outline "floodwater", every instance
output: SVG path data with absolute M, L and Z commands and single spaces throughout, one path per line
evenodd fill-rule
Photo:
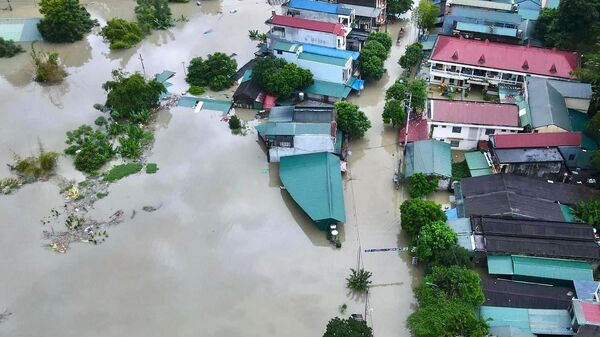
M 43 247 L 41 219 L 63 204 L 56 184 L 49 182 L 28 185 L 10 196 L 0 196 L 0 313 L 6 309 L 13 315 L 0 324 L 0 336 L 250 336 L 321 336 L 329 319 L 339 314 L 338 306 L 348 304 L 347 314 L 368 312 L 368 320 L 377 336 L 409 336 L 404 321 L 415 305 L 410 286 L 420 277 L 405 252 L 360 253 L 365 268 L 373 273 L 373 286 L 366 306 L 364 297 L 352 297 L 344 287 L 349 268 L 356 266 L 360 249 L 404 247 L 407 241 L 400 230 L 398 209 L 404 194 L 393 189 L 392 176 L 398 160 L 395 131 L 381 123 L 384 91 L 402 71 L 396 63 L 405 46 L 394 46 L 385 79 L 368 86 L 361 96 L 352 98 L 368 115 L 374 125 L 363 140 L 351 144 L 350 168 L 345 184 L 347 222 L 342 249 L 335 250 L 280 187 L 276 165 L 269 165 L 255 135 L 233 136 L 216 112 L 193 113 L 192 109 L 178 108 L 159 113 L 155 145 L 148 160 L 159 164 L 158 174 L 130 176 L 110 186 L 110 195 L 96 203 L 91 215 L 100 219 L 124 208 L 127 220 L 109 230 L 110 239 L 97 247 L 74 243 L 67 254 L 55 254 Z M 10 163 L 14 152 L 23 155 L 36 152 L 40 141 L 48 151 L 63 151 L 65 132 L 85 123 L 91 124 L 99 114 L 91 105 L 105 101 L 101 84 L 110 78 L 110 70 L 121 67 L 129 71 L 142 71 L 140 54 L 148 76 L 169 69 L 177 71 L 172 92 L 185 90 L 182 62 L 216 51 L 236 54 L 239 65 L 250 59 L 257 43 L 247 38 L 248 29 L 263 29 L 272 7 L 262 1 L 206 0 L 199 8 L 195 3 L 171 5 L 175 18 L 183 14 L 191 21 L 154 34 L 132 50 L 111 53 L 98 34 L 89 34 L 83 41 L 66 45 L 35 44 L 38 50 L 58 50 L 70 73 L 62 85 L 46 87 L 31 82 L 32 68 L 27 53 L 0 63 L 0 163 Z M 133 18 L 133 1 L 109 0 L 83 3 L 101 23 L 114 16 Z M 1 12 L 0 16 L 27 17 L 38 11 L 29 1 L 18 1 L 13 12 Z M 59 174 L 70 179 L 83 179 L 66 157 L 59 160 Z M 140 210 L 148 205 L 161 208 L 151 214 Z M 6 165 L 0 165 L 0 178 L 9 175 Z M 400 24 L 388 27 L 395 38 Z

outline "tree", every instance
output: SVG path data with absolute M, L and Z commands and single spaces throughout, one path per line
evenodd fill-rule
M 417 240 L 417 249 L 416 253 L 418 258 L 422 261 L 427 262 L 434 260 L 435 256 L 445 250 L 448 249 L 457 243 L 457 234 L 443 221 L 435 221 L 423 225 L 419 233 Z
M 113 18 L 107 22 L 107 25 L 103 27 L 99 34 L 110 42 L 110 49 L 127 49 L 138 43 L 142 40 L 142 31 L 140 27 L 137 23 L 118 18 Z
M 193 86 L 209 86 L 212 90 L 219 91 L 228 88 L 235 82 L 235 78 L 237 67 L 237 62 L 232 58 L 225 54 L 220 52 L 208 55 L 206 61 L 201 57 L 192 58 L 188 67 L 188 72 L 186 77 L 186 81 Z
M 153 29 L 167 29 L 173 25 L 172 21 L 171 12 L 167 0 L 137 0 L 137 5 L 135 8 L 136 17 L 142 30 L 146 33 L 150 32 Z
M 383 44 L 376 40 L 367 40 L 367 41 L 364 45 L 361 51 L 361 54 L 375 55 L 376 56 L 382 60 L 383 60 L 387 59 L 389 51 Z
M 369 288 L 371 283 L 370 278 L 372 275 L 372 273 L 361 268 L 360 270 L 350 269 L 351 271 L 350 277 L 346 278 L 347 284 L 347 288 L 357 292 L 367 292 Z
M 397 17 L 405 13 L 411 9 L 413 5 L 413 0 L 388 0 L 387 3 L 386 11 L 388 16 L 392 16 Z
M 377 56 L 373 54 L 369 54 L 361 53 L 361 58 L 360 56 L 359 62 L 361 70 L 361 74 L 364 79 L 369 80 L 380 80 L 385 72 L 384 63 L 382 59 Z
M 241 121 L 237 115 L 232 115 L 228 122 L 228 124 L 230 129 L 233 130 L 239 130 L 242 126 Z
M 600 229 L 600 200 L 593 200 L 591 199 L 587 201 L 581 201 L 576 204 L 574 208 L 574 213 L 577 219 L 580 221 L 588 223 L 595 227 L 596 229 Z
M 76 168 L 82 172 L 91 173 L 98 170 L 114 156 L 115 151 L 110 143 L 106 134 L 99 130 L 93 130 L 89 125 L 81 125 L 78 129 L 67 132 L 67 138 L 66 142 L 69 146 L 64 152 L 75 157 L 74 162 Z
M 19 45 L 15 44 L 13 40 L 6 40 L 1 37 L 0 38 L 0 58 L 5 57 L 9 58 L 19 53 L 24 52 L 23 48 Z
M 598 141 L 600 141 L 600 113 L 596 113 L 588 122 L 587 128 L 586 129 L 586 133 L 587 133 L 593 137 Z M 598 93 L 596 93 L 597 97 Z
M 600 43 L 596 43 L 596 51 L 592 53 L 584 54 L 582 62 L 583 67 L 577 69 L 573 72 L 580 80 L 591 84 L 594 91 L 589 111 L 592 112 L 597 111 L 600 107 Z M 588 125 L 588 132 L 592 130 L 591 134 L 595 137 L 597 141 L 600 141 L 600 114 L 596 113 Z
M 403 100 L 407 98 L 408 89 L 406 84 L 408 80 L 407 78 L 403 78 L 393 82 L 395 83 L 386 90 L 386 95 L 385 99 L 388 100 L 394 99 L 395 100 Z
M 590 160 L 592 166 L 595 171 L 596 172 L 600 172 L 600 150 L 596 150 L 592 152 Z
M 81 40 L 85 34 L 89 32 L 96 23 L 95 20 L 92 20 L 88 11 L 84 7 L 80 5 L 79 0 L 39 0 L 40 13 L 44 16 L 38 24 L 38 29 L 45 41 L 57 43 L 70 42 Z
M 438 186 L 439 181 L 439 177 L 435 176 L 427 176 L 422 173 L 416 173 L 409 177 L 408 189 L 409 195 L 413 198 L 421 198 L 426 196 L 434 191 Z
M 558 16 L 558 8 L 552 8 L 546 7 L 541 10 L 535 25 L 534 28 L 533 35 L 538 39 L 545 42 L 546 37 L 550 32 L 554 30 L 554 25 L 555 21 Z
M 600 27 L 600 1 L 596 0 L 570 0 L 566 1 L 561 1 L 558 8 L 558 15 L 554 24 L 557 29 L 553 30 L 562 34 L 561 38 L 555 43 L 555 47 L 573 50 L 589 50 L 595 40 L 598 36 L 597 34 Z
M 406 47 L 405 55 L 400 56 L 399 63 L 403 68 L 410 69 L 418 65 L 421 61 L 423 57 L 422 44 L 417 42 Z
M 383 112 L 382 116 L 384 124 L 392 124 L 395 128 L 396 126 L 401 127 L 405 126 L 406 118 L 404 102 L 398 100 L 392 99 L 387 101 L 386 101 Z
M 420 0 L 418 5 L 414 12 L 415 20 L 416 18 L 417 26 L 421 29 L 429 30 L 434 27 L 437 18 L 441 13 L 440 6 L 435 4 L 430 0 Z
M 257 59 L 252 72 L 252 80 L 269 94 L 283 98 L 291 96 L 297 90 L 302 90 L 309 86 L 313 83 L 313 78 L 312 74 L 309 70 L 297 67 L 295 64 L 288 64 L 285 60 L 277 58 L 272 55 L 266 57 Z
M 337 317 L 331 319 L 327 325 L 326 331 L 323 337 L 372 337 L 373 335 L 372 328 L 367 326 L 366 321 L 358 321 L 353 318 L 345 319 L 341 319 Z
M 418 234 L 422 226 L 429 223 L 440 221 L 446 221 L 447 218 L 440 205 L 430 200 L 416 199 L 408 199 L 402 203 L 400 208 L 401 212 L 401 222 L 402 228 L 406 231 L 413 237 Z
M 425 106 L 427 99 L 427 83 L 423 80 L 419 78 L 410 79 L 406 78 L 401 78 L 395 82 L 392 86 L 387 89 L 386 94 L 386 100 L 394 99 L 399 100 L 403 100 L 407 98 L 407 93 L 411 93 L 411 107 L 423 110 Z
M 113 80 L 103 84 L 103 89 L 108 92 L 106 106 L 112 109 L 111 115 L 116 119 L 135 120 L 140 112 L 148 110 L 157 106 L 160 98 L 160 94 L 166 91 L 165 86 L 154 79 L 150 81 L 146 81 L 142 75 L 138 73 L 128 75 L 118 70 L 112 71 Z
M 120 153 L 123 158 L 138 159 L 142 155 L 144 147 L 149 144 L 154 138 L 152 132 L 146 131 L 136 124 L 129 124 L 125 126 L 125 135 L 121 136 L 118 140 L 120 145 L 117 147 L 116 151 Z
M 463 267 L 455 266 L 434 266 L 429 274 L 425 276 L 424 280 L 425 284 L 437 287 L 443 291 L 448 298 L 456 299 L 469 304 L 475 307 L 482 305 L 485 300 L 484 294 L 480 282 L 480 278 L 478 274 L 472 270 Z
M 454 245 L 448 249 L 438 253 L 430 263 L 429 266 L 457 266 L 461 267 L 472 268 L 473 264 L 470 258 L 469 253 L 466 249 L 457 245 Z
M 388 33 L 384 32 L 374 32 L 370 34 L 368 40 L 367 38 L 367 42 L 372 41 L 376 41 L 380 43 L 389 52 L 391 49 L 392 43 L 392 39 L 390 35 Z
M 371 124 L 364 112 L 360 111 L 357 105 L 351 103 L 346 101 L 341 101 L 334 104 L 337 112 L 337 124 L 340 129 L 351 138 L 355 139 L 362 138 L 367 130 L 371 127 Z

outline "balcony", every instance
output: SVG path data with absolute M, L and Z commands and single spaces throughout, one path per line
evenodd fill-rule
M 456 70 L 446 70 L 440 69 L 436 67 L 432 67 L 430 71 L 432 76 L 437 76 L 450 78 L 463 79 L 470 79 L 475 80 L 481 82 L 487 82 L 509 84 L 518 84 L 523 81 L 519 81 L 519 77 L 513 77 L 505 78 L 512 75 L 495 72 L 493 75 L 488 72 L 478 70 L 469 68 L 464 68 L 460 71 Z

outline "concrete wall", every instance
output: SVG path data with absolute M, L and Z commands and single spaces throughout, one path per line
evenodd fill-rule
M 339 66 L 330 64 L 311 61 L 303 59 L 298 59 L 299 54 L 294 53 L 284 52 L 274 51 L 274 56 L 285 59 L 287 62 L 295 64 L 302 68 L 310 70 L 313 75 L 314 79 L 319 80 L 336 83 L 345 84 L 351 75 L 352 71 L 352 59 L 349 58 L 344 66 Z
M 433 122 L 429 122 L 429 126 L 431 131 L 431 138 L 439 140 L 451 144 L 452 139 L 460 142 L 458 146 L 452 146 L 453 149 L 458 150 L 471 150 L 476 149 L 479 141 L 485 140 L 489 140 L 489 135 L 486 135 L 486 129 L 494 130 L 493 134 L 506 133 L 517 133 L 519 129 L 499 126 L 468 125 L 464 124 L 439 123 Z M 461 127 L 460 133 L 453 133 L 453 127 Z
M 334 34 L 301 29 L 288 27 L 284 27 L 285 33 L 283 36 L 273 33 L 276 36 L 278 36 L 288 41 L 295 42 L 312 44 L 327 47 L 340 49 L 345 50 L 346 48 L 346 38 L 343 36 L 338 36 Z
M 569 98 L 565 98 L 565 101 L 567 108 L 577 110 L 582 112 L 587 113 L 590 104 L 590 100 L 586 99 Z
M 291 9 L 287 7 L 282 7 L 282 13 L 289 15 L 293 13 L 291 16 L 307 19 L 325 22 L 336 23 L 344 23 L 348 28 L 354 19 L 354 18 L 350 16 L 334 14 L 313 11 L 300 9 Z

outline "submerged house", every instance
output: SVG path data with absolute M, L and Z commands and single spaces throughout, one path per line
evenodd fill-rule
M 330 225 L 346 222 L 340 159 L 335 154 L 323 152 L 299 155 L 289 156 L 281 158 L 279 173 L 282 182 L 286 190 L 298 205 L 321 230 L 327 230 Z
M 450 144 L 436 140 L 430 139 L 428 140 L 416 141 L 405 145 L 404 170 L 404 177 L 409 178 L 416 173 L 421 173 L 429 177 L 439 177 L 439 182 L 438 189 L 448 189 L 452 175 L 451 160 L 451 149 Z
M 345 7 L 341 4 L 322 1 L 308 0 L 290 0 L 289 2 L 282 4 L 282 13 L 288 16 L 325 22 L 336 23 L 340 23 L 349 28 L 355 20 L 355 12 L 353 9 Z
M 341 23 L 326 22 L 296 17 L 278 15 L 274 13 L 265 23 L 271 28 L 267 34 L 267 44 L 270 46 L 279 40 L 290 42 L 310 44 L 339 49 L 346 50 L 346 37 L 352 29 L 345 26 Z

